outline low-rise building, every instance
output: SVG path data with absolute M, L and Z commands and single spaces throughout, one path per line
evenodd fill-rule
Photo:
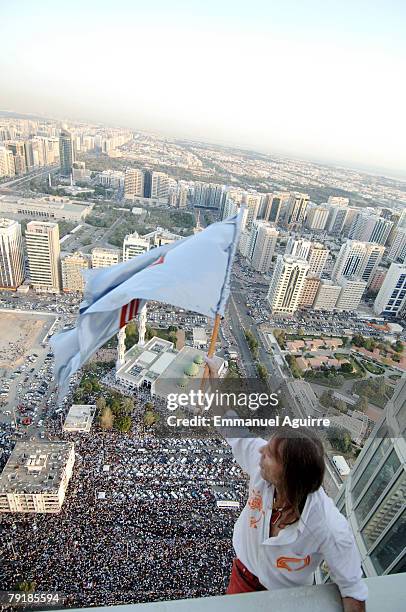
M 70 408 L 62 428 L 66 432 L 89 432 L 95 415 L 96 409 L 96 405 L 85 405 L 73 404 Z
M 58 513 L 61 509 L 64 501 L 68 483 L 72 475 L 75 458 L 73 442 L 58 442 L 18 441 L 0 476 L 0 513 Z
M 87 217 L 91 212 L 93 208 L 94 204 L 83 205 L 72 202 L 68 197 L 54 196 L 48 196 L 38 199 L 32 199 L 13 196 L 3 196 L 0 200 L 0 216 L 6 216 L 10 214 L 18 216 L 38 219 L 59 221 L 63 220 L 79 222 Z

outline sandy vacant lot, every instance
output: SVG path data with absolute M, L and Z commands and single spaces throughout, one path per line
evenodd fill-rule
M 0 312 L 0 367 L 7 368 L 12 368 L 22 362 L 24 355 L 28 353 L 35 342 L 39 334 L 46 323 L 45 319 L 38 320 L 33 316 L 16 313 L 8 313 Z

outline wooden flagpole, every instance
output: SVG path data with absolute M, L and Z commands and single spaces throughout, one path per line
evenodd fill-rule
M 214 322 L 214 325 L 210 342 L 208 352 L 208 358 L 212 358 L 215 352 L 216 345 L 221 319 L 221 314 L 216 314 Z M 202 378 L 202 382 L 201 387 L 203 391 L 208 377 L 209 377 L 209 367 L 207 363 L 206 363 Z

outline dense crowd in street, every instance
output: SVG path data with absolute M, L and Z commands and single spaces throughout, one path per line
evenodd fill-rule
M 67 594 L 66 606 L 104 605 L 205 596 L 225 593 L 233 556 L 231 537 L 237 509 L 218 509 L 215 498 L 232 499 L 243 502 L 246 491 L 246 479 L 236 465 L 225 442 L 219 439 L 204 440 L 160 439 L 150 436 L 141 437 L 136 425 L 130 435 L 93 430 L 90 434 L 64 434 L 62 439 L 75 441 L 76 461 L 62 512 L 57 515 L 3 515 L 2 520 L 6 546 L 2 548 L 3 588 L 12 588 L 23 580 L 35 581 L 37 591 L 58 591 Z

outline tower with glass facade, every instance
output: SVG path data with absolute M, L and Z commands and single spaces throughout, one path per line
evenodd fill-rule
M 367 577 L 406 572 L 406 376 L 403 376 L 397 386 L 392 398 L 387 404 L 384 416 L 376 426 L 361 452 L 351 473 L 339 494 L 337 501 L 338 508 L 349 520 L 361 555 L 363 570 Z

